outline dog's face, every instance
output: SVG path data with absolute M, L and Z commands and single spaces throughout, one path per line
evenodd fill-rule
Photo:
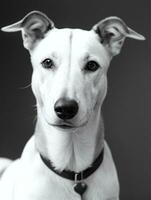
M 107 78 L 106 76 L 108 67 L 113 56 L 118 55 L 126 37 L 129 37 L 142 40 L 144 37 L 127 27 L 125 23 L 120 19 L 116 17 L 111 17 L 103 20 L 93 27 L 93 29 L 89 31 L 78 29 L 60 29 L 54 28 L 54 23 L 43 14 L 37 11 L 30 13 L 22 20 L 17 23 L 7 27 L 2 30 L 9 31 L 15 31 L 22 30 L 24 45 L 30 52 L 33 67 L 32 86 L 33 92 L 36 98 L 37 102 L 38 111 L 49 125 L 59 128 L 66 129 L 77 128 L 85 125 L 90 120 L 92 116 L 96 116 L 100 109 L 106 94 L 107 88 Z
M 97 111 L 101 105 L 106 93 L 107 87 L 106 73 L 109 65 L 110 60 L 110 56 L 104 47 L 100 42 L 98 35 L 93 31 L 87 31 L 75 29 L 76 30 L 68 29 L 53 29 L 52 31 L 48 32 L 47 36 L 43 39 L 31 53 L 31 58 L 33 66 L 32 88 L 37 100 L 38 104 L 38 110 L 40 110 L 44 117 L 46 121 L 50 124 L 63 124 L 68 121 L 69 125 L 78 127 L 84 125 L 89 119 L 92 113 Z M 77 103 L 78 109 L 74 116 L 70 120 L 70 116 L 64 119 L 64 117 L 60 119 L 56 113 L 55 109 L 55 105 L 58 100 L 63 98 L 73 100 Z

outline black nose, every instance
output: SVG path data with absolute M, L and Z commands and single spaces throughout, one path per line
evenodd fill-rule
M 66 119 L 70 119 L 72 118 L 77 114 L 78 110 L 78 103 L 74 100 L 66 98 L 62 98 L 58 99 L 54 106 L 54 109 L 58 117 L 65 120 Z

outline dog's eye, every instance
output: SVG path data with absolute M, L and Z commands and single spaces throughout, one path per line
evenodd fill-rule
M 86 71 L 90 71 L 93 72 L 97 70 L 100 66 L 97 62 L 93 61 L 88 61 L 84 68 Z
M 41 63 L 44 68 L 49 69 L 53 68 L 54 64 L 52 60 L 48 58 L 44 60 L 43 59 L 42 63 Z

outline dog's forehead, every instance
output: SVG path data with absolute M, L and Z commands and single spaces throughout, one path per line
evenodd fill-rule
M 79 54 L 80 58 L 81 57 L 88 54 L 94 54 L 99 56 L 101 55 L 107 58 L 104 60 L 109 60 L 108 58 L 108 54 L 107 52 L 101 43 L 98 35 L 92 30 L 89 31 L 80 29 L 72 29 L 68 28 L 60 29 L 54 28 L 54 29 L 48 32 L 43 40 L 41 40 L 33 52 L 34 55 L 36 55 L 36 58 L 45 57 L 51 55 L 49 54 L 65 56 L 70 53 L 74 54 L 75 56 Z
M 65 41 L 71 39 L 69 40 L 73 40 L 76 37 L 77 42 L 83 42 L 93 40 L 97 40 L 98 42 L 98 38 L 97 35 L 94 31 L 90 31 L 79 29 L 73 29 L 69 28 L 59 29 L 55 28 L 55 29 L 48 32 L 47 37 L 50 37 L 51 41 L 53 38 L 57 38 L 59 43 L 63 42 L 64 39 Z
M 71 29 L 67 28 L 63 29 L 59 29 L 55 28 L 56 29 L 51 30 L 47 33 L 45 37 L 40 43 L 41 43 L 40 46 L 44 46 L 49 48 L 54 47 L 52 48 L 56 48 L 59 46 L 67 46 L 72 43 L 75 43 L 80 46 L 80 45 L 84 45 L 85 47 L 85 48 L 91 45 L 91 46 L 99 43 L 99 39 L 97 35 L 94 31 L 88 31 L 80 29 Z

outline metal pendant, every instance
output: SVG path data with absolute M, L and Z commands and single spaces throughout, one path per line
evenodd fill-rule
M 82 172 L 79 174 L 75 174 L 75 184 L 73 186 L 74 191 L 80 195 L 82 198 L 83 193 L 85 192 L 87 188 L 87 184 L 83 181 L 83 173 Z M 82 176 L 80 178 L 80 180 L 78 180 L 78 175 Z
M 77 182 L 79 183 L 75 183 L 75 185 L 73 187 L 75 192 L 79 194 L 81 196 L 82 196 L 84 192 L 85 192 L 87 188 L 87 184 L 83 182 Z

